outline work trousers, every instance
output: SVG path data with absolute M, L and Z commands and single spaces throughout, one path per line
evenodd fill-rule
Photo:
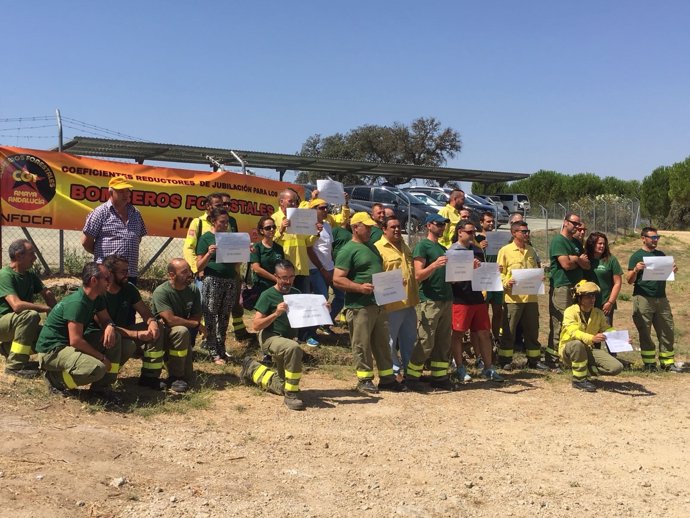
M 420 302 L 417 308 L 417 339 L 406 370 L 406 375 L 413 379 L 419 379 L 422 375 L 426 360 L 430 359 L 430 369 L 432 378 L 436 381 L 442 381 L 448 378 L 448 371 L 451 345 L 452 323 L 452 301 L 434 301 L 429 300 Z
M 514 351 L 516 335 L 518 326 L 521 326 L 528 361 L 538 361 L 541 356 L 541 345 L 538 340 L 539 326 L 539 308 L 537 302 L 528 302 L 524 303 L 506 303 L 504 306 L 502 333 L 498 355 L 500 363 L 505 364 L 512 362 Z
M 202 310 L 207 332 L 206 338 L 207 342 L 207 347 L 213 355 L 225 358 L 225 345 L 231 310 L 238 289 L 235 279 L 206 275 L 203 280 L 204 294 L 202 301 Z
M 133 355 L 137 348 L 142 348 L 143 354 L 141 377 L 145 377 L 159 379 L 162 370 L 165 352 L 164 343 L 164 333 L 163 324 L 159 322 L 159 327 L 160 331 L 158 339 L 148 342 L 136 339 L 122 338 L 122 351 L 121 368 Z M 135 331 L 146 331 L 148 327 L 147 323 L 141 322 L 129 328 Z
M 674 362 L 674 320 L 669 302 L 666 297 L 649 297 L 642 295 L 634 295 L 633 300 L 633 321 L 639 333 L 640 345 L 642 360 L 645 365 L 656 365 L 656 347 L 650 332 L 653 326 L 656 333 L 659 345 L 659 363 L 663 366 L 671 366 Z
M 389 335 L 387 315 L 384 309 L 376 305 L 370 305 L 363 308 L 347 308 L 345 313 L 349 331 L 357 377 L 359 381 L 374 380 L 373 362 L 376 361 L 380 383 L 386 384 L 394 381 L 394 376 L 389 344 Z
M 111 369 L 107 371 L 104 363 L 98 359 L 88 354 L 82 352 L 69 345 L 44 353 L 39 354 L 39 367 L 46 372 L 46 376 L 54 387 L 70 389 L 75 389 L 79 386 L 90 384 L 92 389 L 102 389 L 111 385 L 116 379 L 121 366 L 122 344 L 121 338 L 117 334 L 115 346 L 107 349 L 102 346 L 102 332 L 94 332 L 83 336 L 91 346 L 106 356 L 111 363 Z
M 591 348 L 586 345 L 580 340 L 573 340 L 565 343 L 561 356 L 564 366 L 572 370 L 573 381 L 582 381 L 588 379 L 589 375 L 617 375 L 623 370 L 623 366 L 619 360 L 610 355 L 604 347 L 598 348 Z
M 547 361 L 555 363 L 558 361 L 558 354 L 563 315 L 566 308 L 575 303 L 573 286 L 568 285 L 549 289 L 549 333 L 547 346 L 545 350 L 546 354 L 545 357 Z
M 247 340 L 251 335 L 247 330 L 243 320 L 244 313 L 244 309 L 240 302 L 242 279 L 239 274 L 234 278 L 235 289 L 232 301 L 231 311 L 233 332 L 236 341 Z
M 35 353 L 34 349 L 40 330 L 40 317 L 39 313 L 33 310 L 25 310 L 18 313 L 9 313 L 0 317 L 0 349 L 3 355 L 7 357 L 6 369 L 11 370 L 20 370 L 26 367 L 31 355 Z
M 259 337 L 262 350 L 265 354 L 269 354 L 274 362 L 276 375 L 280 382 L 282 382 L 284 392 L 298 392 L 303 369 L 302 362 L 303 351 L 296 341 L 273 334 L 261 332 Z
M 193 373 L 193 362 L 191 338 L 190 330 L 184 326 L 175 326 L 171 328 L 167 326 L 163 326 L 161 331 L 164 335 L 163 342 L 163 347 L 165 351 L 165 364 L 170 377 L 190 381 Z

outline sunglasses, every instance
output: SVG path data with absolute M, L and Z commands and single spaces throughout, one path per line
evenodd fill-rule
M 526 234 L 530 234 L 531 231 L 528 229 L 526 230 L 519 230 L 520 233 Z
M 576 228 L 581 226 L 582 224 L 580 222 L 576 222 L 571 220 L 565 220 L 569 223 L 576 227 Z
M 661 236 L 656 235 L 654 236 L 645 235 L 644 237 L 647 238 L 652 239 L 650 240 L 656 241 L 662 238 L 661 237 Z
M 269 226 L 265 226 L 261 228 L 265 231 L 271 231 L 276 230 L 277 227 L 275 225 L 271 225 Z
M 447 224 L 444 222 L 433 222 L 431 223 L 435 225 L 435 226 L 440 227 L 444 226 Z
M 475 230 L 468 230 L 460 229 L 460 231 L 471 235 L 474 234 L 475 234 Z

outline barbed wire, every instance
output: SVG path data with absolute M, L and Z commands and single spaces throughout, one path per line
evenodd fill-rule
M 75 136 L 80 133 L 100 137 L 107 137 L 146 142 L 147 140 L 76 119 L 75 118 L 62 116 L 63 127 L 68 128 L 75 131 Z M 0 137 L 5 138 L 39 139 L 44 138 L 57 138 L 54 136 L 32 135 L 6 135 L 5 133 L 11 131 L 20 132 L 25 130 L 40 129 L 51 127 L 56 127 L 56 123 L 54 124 L 38 125 L 0 128 Z M 44 115 L 46 116 L 17 117 L 7 118 L 0 118 L 0 124 L 7 123 L 16 123 L 44 121 L 56 121 L 55 116 Z

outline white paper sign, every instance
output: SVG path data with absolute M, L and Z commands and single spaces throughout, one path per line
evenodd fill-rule
M 450 282 L 471 281 L 473 276 L 474 264 L 474 252 L 471 250 L 462 250 L 451 248 L 446 253 L 447 260 L 446 267 L 446 273 L 445 278 L 446 282 Z
M 511 295 L 540 295 L 545 293 L 544 279 L 544 271 L 540 268 L 531 268 L 527 269 L 515 269 L 511 270 L 511 277 L 515 280 L 515 284 L 512 286 Z
M 627 330 L 621 330 L 619 331 L 612 331 L 604 332 L 606 339 L 606 344 L 610 353 L 616 353 L 630 351 L 634 351 L 629 341 L 629 334 Z
M 497 263 L 492 263 L 482 262 L 479 267 L 473 270 L 472 283 L 472 291 L 503 291 L 498 265 Z
M 249 261 L 250 247 L 250 237 L 248 233 L 222 232 L 218 232 L 214 235 L 217 247 L 216 254 L 216 263 L 241 263 Z
M 290 221 L 290 225 L 285 232 L 301 235 L 315 235 L 317 232 L 316 228 L 317 218 L 316 210 L 311 209 L 287 208 L 286 215 Z
M 374 294 L 376 302 L 379 306 L 394 302 L 405 300 L 407 296 L 403 283 L 402 272 L 401 268 L 393 270 L 379 273 L 372 274 L 372 282 L 374 286 Z
M 491 232 L 487 232 L 485 235 L 488 244 L 484 251 L 486 255 L 496 256 L 501 248 L 507 244 L 511 236 L 510 232 L 496 231 Z
M 649 256 L 643 258 L 645 265 L 642 278 L 643 281 L 674 281 L 675 279 L 673 268 L 674 259 L 673 256 Z
M 332 325 L 333 322 L 330 316 L 326 300 L 323 295 L 317 294 L 295 294 L 291 295 L 284 295 L 283 298 L 288 307 L 287 316 L 291 327 L 296 329 L 321 325 Z
M 323 179 L 321 180 L 317 180 L 317 188 L 319 192 L 318 197 L 328 202 L 328 203 L 342 205 L 345 203 L 344 189 L 342 183 L 334 180 Z

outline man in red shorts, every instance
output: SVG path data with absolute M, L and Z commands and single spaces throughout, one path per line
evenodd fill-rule
M 487 306 L 481 291 L 472 291 L 472 281 L 452 282 L 453 300 L 453 317 L 452 321 L 453 333 L 452 348 L 458 371 L 458 380 L 464 381 L 466 373 L 463 363 L 462 335 L 469 330 L 472 334 L 485 367 L 482 374 L 488 381 L 503 382 L 504 378 L 498 374 L 492 363 L 491 325 Z M 475 254 L 475 268 L 479 266 L 479 258 L 483 256 L 483 252 L 474 245 L 474 234 L 476 230 L 474 224 L 468 220 L 461 220 L 457 226 L 457 243 L 453 247 L 462 250 L 473 250 Z

